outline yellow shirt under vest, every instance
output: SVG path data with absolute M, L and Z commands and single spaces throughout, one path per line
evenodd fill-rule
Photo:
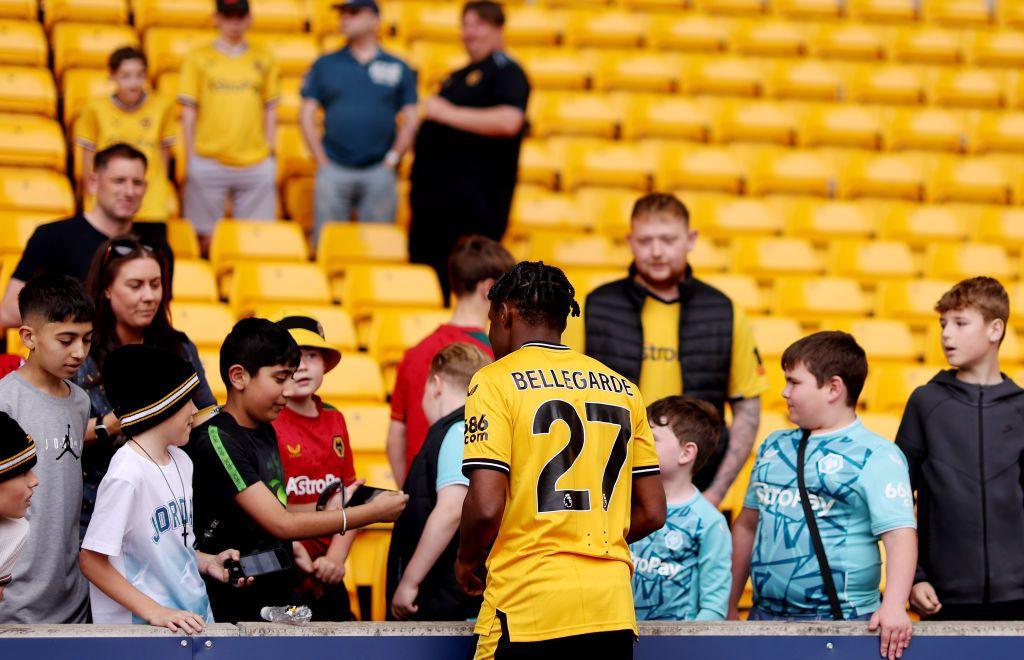
M 279 96 L 279 76 L 277 63 L 271 53 L 251 45 L 242 53 L 235 55 L 225 54 L 213 42 L 189 53 L 182 63 L 179 92 L 179 101 L 184 104 L 198 106 L 194 151 L 200 156 L 213 159 L 225 165 L 236 167 L 249 167 L 269 157 L 271 147 L 266 141 L 264 118 L 267 106 L 276 102 Z
M 480 370 L 470 383 L 467 400 L 463 470 L 492 469 L 508 475 L 509 488 L 498 534 L 488 557 L 484 602 L 474 630 L 483 638 L 493 637 L 505 626 L 512 642 L 531 642 L 595 632 L 636 629 L 631 581 L 632 562 L 625 536 L 629 528 L 632 479 L 659 475 L 658 460 L 643 400 L 635 385 L 594 359 L 559 345 L 531 343 Z
M 652 403 L 663 397 L 682 394 L 685 390 L 679 358 L 679 339 L 680 305 L 679 300 L 668 302 L 648 294 L 643 306 L 641 317 L 644 338 L 640 382 L 640 389 L 645 400 Z M 760 395 L 768 389 L 767 377 L 757 349 L 752 330 L 742 310 L 733 304 L 733 327 L 732 352 L 728 393 L 730 399 L 751 398 Z
M 134 108 L 125 107 L 114 95 L 97 96 L 87 102 L 75 124 L 74 135 L 75 143 L 87 150 L 97 152 L 117 143 L 126 143 L 141 151 L 147 157 L 147 189 L 140 210 L 135 216 L 141 219 L 164 220 L 169 217 L 171 210 L 171 187 L 167 177 L 162 151 L 173 144 L 176 138 L 176 128 L 172 101 L 155 94 L 147 94 Z M 93 207 L 94 200 L 86 199 L 86 211 Z

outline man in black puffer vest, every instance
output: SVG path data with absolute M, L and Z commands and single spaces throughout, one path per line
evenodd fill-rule
M 694 482 L 712 504 L 719 505 L 751 451 L 760 420 L 760 395 L 767 390 L 767 382 L 751 329 L 739 308 L 722 292 L 694 277 L 686 261 L 697 235 L 689 226 L 689 212 L 680 200 L 669 194 L 653 193 L 638 200 L 633 209 L 629 241 L 634 260 L 628 277 L 599 287 L 587 297 L 584 311 L 587 354 L 638 384 L 646 402 L 681 393 L 712 403 L 722 415 L 727 401 L 733 410 L 732 429 L 723 426 L 716 454 L 694 477 Z
M 432 360 L 422 403 L 430 427 L 423 445 L 410 467 L 404 486 L 410 498 L 407 507 L 395 524 L 388 556 L 387 579 L 387 599 L 391 605 L 389 618 L 428 621 L 462 621 L 475 617 L 480 610 L 481 598 L 466 595 L 456 583 L 454 568 L 459 542 L 458 528 L 469 482 L 462 472 L 463 445 L 466 428 L 464 417 L 467 389 L 473 374 L 492 360 L 472 344 L 458 341 L 441 349 Z

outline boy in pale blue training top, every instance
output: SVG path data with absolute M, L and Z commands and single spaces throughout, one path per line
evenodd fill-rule
M 790 345 L 781 359 L 787 382 L 783 392 L 791 421 L 801 428 L 774 432 L 760 445 L 743 508 L 733 527 L 734 562 L 730 618 L 737 618 L 736 607 L 749 573 L 752 579 L 754 604 L 749 620 L 834 620 L 833 609 L 840 610 L 844 620 L 870 620 L 870 630 L 881 629 L 882 657 L 899 658 L 911 639 L 911 624 L 905 608 L 916 566 L 917 536 L 907 464 L 897 446 L 865 428 L 854 411 L 868 371 L 865 353 L 851 335 L 839 332 L 819 332 Z M 825 562 L 819 560 L 800 493 L 797 469 L 800 444 L 805 445 L 804 472 L 808 506 L 819 531 Z M 879 538 L 887 554 L 885 596 L 879 597 L 880 567 Z M 827 563 L 836 590 L 831 595 L 821 565 Z
M 730 588 L 731 540 L 725 518 L 693 485 L 692 477 L 714 453 L 720 433 L 721 421 L 715 408 L 706 402 L 683 396 L 671 396 L 660 399 L 648 407 L 648 417 L 653 432 L 667 504 L 666 524 L 662 529 L 630 546 L 634 566 L 633 587 L 637 619 L 646 620 L 721 620 L 726 617 Z

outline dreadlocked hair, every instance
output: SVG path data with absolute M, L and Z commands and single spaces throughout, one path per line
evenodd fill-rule
M 564 330 L 568 316 L 578 317 L 581 309 L 575 299 L 575 290 L 561 269 L 539 262 L 524 261 L 519 263 L 508 272 L 501 276 L 489 291 L 488 297 L 491 302 L 497 304 L 504 302 L 515 305 L 524 321 L 532 325 L 541 325 Z

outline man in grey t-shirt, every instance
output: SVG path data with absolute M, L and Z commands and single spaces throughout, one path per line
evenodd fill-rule
M 40 482 L 33 495 L 27 518 L 31 524 L 28 543 L 13 570 L 13 581 L 5 590 L 0 606 L 0 624 L 84 623 L 89 619 L 88 584 L 79 568 L 79 522 L 82 498 L 81 454 L 90 408 L 89 398 L 83 390 L 67 381 L 70 391 L 67 397 L 56 397 L 33 386 L 17 371 L 0 380 L 0 409 L 15 419 L 36 442 L 38 462 L 34 469 Z

